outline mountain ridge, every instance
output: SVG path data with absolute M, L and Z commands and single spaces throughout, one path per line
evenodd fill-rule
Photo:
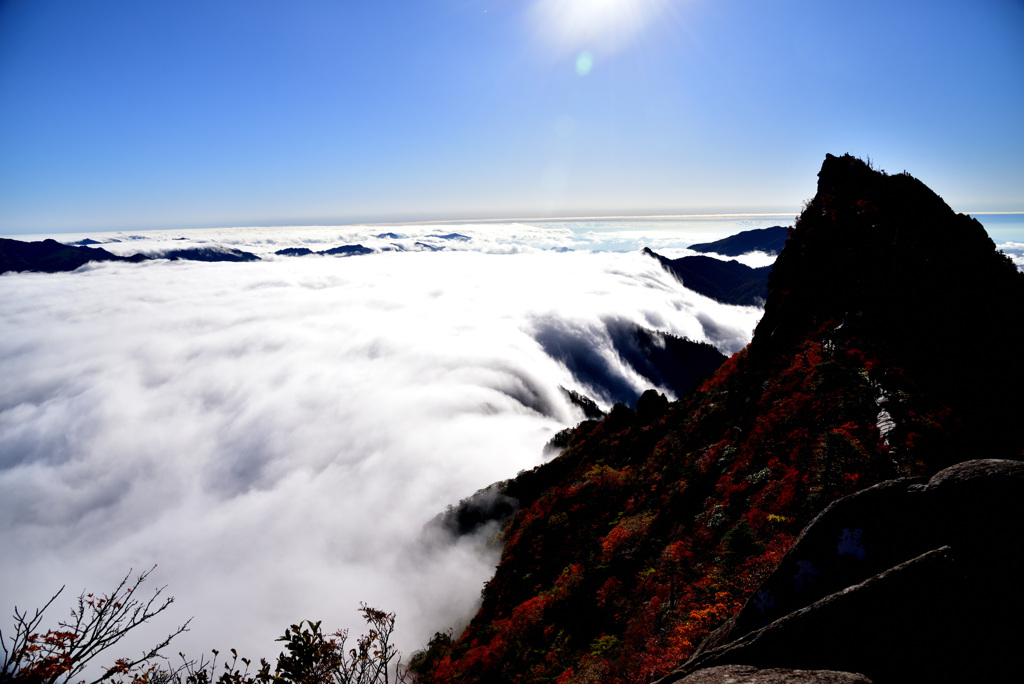
M 679 402 L 646 402 L 644 415 L 619 405 L 602 421 L 585 421 L 567 437 L 561 456 L 508 482 L 503 491 L 516 491 L 519 507 L 502 530 L 503 553 L 493 578 L 485 585 L 479 612 L 457 639 L 441 633 L 412 662 L 423 682 L 554 682 L 558 684 L 650 681 L 678 667 L 769 578 L 804 527 L 831 502 L 892 478 L 925 477 L 980 452 L 990 458 L 1021 459 L 1024 437 L 998 421 L 1020 413 L 1023 400 L 1014 386 L 1024 365 L 1012 350 L 1020 338 L 1024 277 L 1001 256 L 975 220 L 956 214 L 921 182 L 907 175 L 889 176 L 852 157 L 827 155 L 814 198 L 808 202 L 772 271 L 764 316 L 751 343 Z M 965 326 L 954 331 L 937 312 L 950 305 L 973 308 L 957 312 Z M 977 340 L 1004 355 L 991 359 L 977 352 Z M 995 391 L 961 395 L 988 382 Z
M 157 254 L 138 253 L 128 257 L 116 255 L 100 247 L 91 246 L 101 243 L 87 239 L 70 246 L 48 238 L 42 241 L 28 242 L 0 237 L 0 273 L 33 271 L 47 273 L 70 272 L 92 262 L 114 262 L 137 263 L 158 259 L 212 262 L 235 262 L 258 261 L 259 257 L 243 250 L 223 246 L 174 249 Z

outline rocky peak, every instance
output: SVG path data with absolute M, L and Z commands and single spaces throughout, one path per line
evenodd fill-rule
M 1024 364 L 1018 350 L 1024 345 L 1024 277 L 996 247 L 976 219 L 954 212 L 938 195 L 907 173 L 889 175 L 852 156 L 827 155 L 818 175 L 817 193 L 806 205 L 769 279 L 765 314 L 756 329 L 750 352 L 753 361 L 765 369 L 783 357 L 793 345 L 824 326 L 843 327 L 875 346 L 871 351 L 888 360 L 893 380 L 892 392 L 927 393 L 951 408 L 977 436 L 994 436 L 1009 419 L 1002 397 L 1016 393 L 1024 380 Z M 913 378 L 913 387 L 901 385 L 897 378 Z

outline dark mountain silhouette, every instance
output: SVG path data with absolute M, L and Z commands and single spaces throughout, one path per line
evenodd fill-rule
M 593 420 L 598 420 L 602 418 L 606 415 L 592 399 L 575 391 L 566 389 L 560 386 L 559 388 L 571 402 L 583 411 L 586 419 Z
M 711 252 L 726 256 L 739 256 L 752 252 L 763 252 L 773 254 L 777 254 L 782 251 L 789 233 L 790 229 L 782 226 L 775 226 L 767 228 L 747 230 L 714 242 L 693 244 L 689 246 L 690 250 L 706 253 Z
M 974 219 L 956 214 L 920 182 L 905 174 L 889 176 L 854 158 L 826 156 L 815 196 L 806 206 L 771 274 L 765 312 L 751 343 L 676 403 L 645 393 L 634 411 L 619 403 L 603 420 L 588 420 L 561 436 L 561 455 L 494 488 L 487 499 L 507 504 L 492 510 L 503 522 L 501 561 L 483 591 L 481 609 L 458 639 L 439 634 L 412 662 L 424 682 L 649 682 L 680 668 L 689 682 L 721 682 L 742 671 L 758 681 L 969 681 L 975 663 L 983 681 L 1002 681 L 1015 656 L 1013 619 L 1002 613 L 1005 600 L 1017 612 L 1022 508 L 1019 469 L 958 464 L 975 458 L 1021 460 L 1024 438 L 1013 419 L 1024 411 L 1021 393 L 1024 277 L 1000 254 Z M 728 623 L 707 645 L 697 648 L 712 631 Z M 817 679 L 793 673 L 818 669 Z
M 156 259 L 182 260 L 212 262 L 227 262 L 258 261 L 259 257 L 246 251 L 225 247 L 203 247 L 172 250 L 157 254 L 138 254 L 128 257 L 117 256 L 101 248 L 67 245 L 49 239 L 37 242 L 26 242 L 9 239 L 0 239 L 0 273 L 11 271 L 35 271 L 51 273 L 74 270 L 89 262 L 117 261 L 135 263 Z
M 750 306 L 762 306 L 767 295 L 767 285 L 772 266 L 753 268 L 733 260 L 724 260 L 703 256 L 688 256 L 670 260 L 656 253 L 648 248 L 644 248 L 643 253 L 656 259 L 685 286 L 690 289 L 723 303 Z
M 430 237 L 448 240 L 461 241 L 467 241 L 471 240 L 471 237 L 456 233 L 451 233 L 447 234 L 432 234 L 427 236 Z
M 345 245 L 332 248 L 319 252 L 321 254 L 335 256 L 352 256 L 363 255 L 373 253 L 374 250 L 365 247 L 360 244 L 353 245 Z
M 163 258 L 171 260 L 182 260 L 208 262 L 236 262 L 259 261 L 259 257 L 252 253 L 234 248 L 222 247 L 196 247 L 192 248 L 178 249 L 152 254 L 149 258 Z
M 36 242 L 26 242 L 10 239 L 0 238 L 0 273 L 11 271 L 33 271 L 49 273 L 72 271 L 90 262 L 118 261 L 137 262 L 148 258 L 140 255 L 129 257 L 120 257 L 100 248 L 81 246 L 68 246 L 50 239 Z
M 887 175 L 850 156 L 829 156 L 819 172 L 818 191 L 798 220 L 790 241 L 796 244 L 777 258 L 769 284 L 771 295 L 751 346 L 752 359 L 761 370 L 768 372 L 793 345 L 827 322 L 845 335 L 856 335 L 875 353 L 894 359 L 894 367 L 885 380 L 885 404 L 891 414 L 914 411 L 915 397 L 928 397 L 950 409 L 954 420 L 963 424 L 961 442 L 947 444 L 951 459 L 982 441 L 1002 453 L 1015 442 L 1006 426 L 1018 421 L 1021 391 L 1024 380 L 1024 280 L 1009 258 L 998 252 L 978 220 L 956 213 L 920 181 L 907 174 Z
M 358 243 L 354 245 L 345 245 L 318 251 L 314 251 L 308 248 L 284 248 L 275 252 L 276 255 L 285 256 L 291 256 L 295 257 L 312 255 L 347 256 L 356 256 L 374 253 L 373 249 L 367 248 Z
M 312 250 L 304 247 L 298 248 L 285 248 L 275 251 L 275 255 L 284 256 L 297 257 L 310 255 L 316 253 Z

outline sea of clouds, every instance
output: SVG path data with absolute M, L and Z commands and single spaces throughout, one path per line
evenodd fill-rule
M 452 539 L 426 524 L 449 504 L 546 460 L 543 447 L 555 432 L 584 418 L 558 387 L 577 390 L 609 408 L 606 389 L 585 384 L 543 351 L 538 330 L 568 330 L 615 369 L 617 381 L 642 391 L 648 384 L 617 357 L 608 335 L 609 320 L 707 342 L 729 355 L 747 344 L 761 310 L 718 304 L 685 288 L 638 248 L 647 245 L 671 257 L 687 254 L 686 245 L 773 223 L 496 224 L 378 227 L 264 228 L 52 236 L 69 243 L 87 237 L 120 254 L 216 245 L 252 251 L 264 260 L 244 263 L 169 261 L 91 264 L 69 274 L 8 273 L 0 280 L 0 608 L 35 608 L 67 584 L 50 617 L 54 624 L 81 590 L 106 591 L 126 572 L 158 565 L 150 583 L 177 597 L 170 611 L 130 644 L 135 653 L 193 615 L 192 628 L 168 649 L 193 656 L 233 647 L 252 658 L 277 655 L 275 640 L 288 625 L 307 618 L 359 632 L 356 610 L 361 601 L 398 613 L 397 643 L 406 654 L 425 645 L 432 633 L 467 622 L 498 557 L 483 537 Z M 378 253 L 352 257 L 280 257 L 272 253 L 286 247 L 326 248 L 360 243 Z M 752 254 L 752 266 L 771 259 Z

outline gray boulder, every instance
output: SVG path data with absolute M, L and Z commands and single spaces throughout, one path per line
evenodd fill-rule
M 871 680 L 859 674 L 843 672 L 818 670 L 797 670 L 776 668 L 770 669 L 759 669 L 751 666 L 737 665 L 727 665 L 700 670 L 681 679 L 680 684 L 872 684 Z

